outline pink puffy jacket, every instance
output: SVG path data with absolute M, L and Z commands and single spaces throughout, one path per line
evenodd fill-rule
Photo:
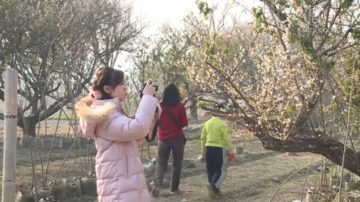
M 116 98 L 108 100 L 97 100 L 89 106 L 89 101 L 79 101 L 76 105 L 76 111 L 80 118 L 80 126 L 84 134 L 88 137 L 95 139 L 95 143 L 97 151 L 96 160 L 97 194 L 99 202 L 147 202 L 151 200 L 147 187 L 142 164 L 140 160 L 137 148 L 137 140 L 142 140 L 148 131 L 153 120 L 158 102 L 156 98 L 148 95 L 144 95 L 140 103 L 134 119 L 129 118 L 120 112 L 121 108 L 120 101 Z

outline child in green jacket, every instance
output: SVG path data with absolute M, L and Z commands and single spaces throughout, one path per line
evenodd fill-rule
M 203 159 L 205 154 L 206 167 L 209 185 L 207 186 L 211 195 L 219 194 L 220 190 L 220 185 L 223 181 L 225 177 L 225 171 L 227 160 L 227 154 L 232 152 L 232 146 L 230 136 L 226 122 L 218 117 L 213 116 L 212 118 L 205 123 L 202 131 L 201 138 L 201 145 L 203 149 L 202 157 Z

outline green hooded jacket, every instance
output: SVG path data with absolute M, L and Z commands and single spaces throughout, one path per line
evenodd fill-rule
M 226 122 L 217 117 L 213 116 L 210 120 L 206 121 L 203 128 L 201 136 L 201 145 L 203 148 L 207 146 L 217 147 L 221 147 L 226 149 L 227 150 L 233 149 L 232 148 L 231 140 L 228 128 Z

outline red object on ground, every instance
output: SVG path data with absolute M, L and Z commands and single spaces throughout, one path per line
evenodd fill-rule
M 232 161 L 235 160 L 235 153 L 231 152 L 230 151 L 227 155 L 227 157 L 228 161 Z

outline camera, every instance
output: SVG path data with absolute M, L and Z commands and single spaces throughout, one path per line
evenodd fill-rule
M 155 88 L 156 93 L 158 90 L 158 85 L 153 85 Z M 145 87 L 145 86 L 144 85 L 144 87 Z
M 143 95 L 143 91 L 146 85 L 146 83 L 144 83 L 142 88 L 140 92 L 139 93 L 141 98 Z M 153 85 L 155 88 L 156 93 L 158 90 L 158 85 Z M 154 94 L 154 96 L 155 96 L 155 95 Z

